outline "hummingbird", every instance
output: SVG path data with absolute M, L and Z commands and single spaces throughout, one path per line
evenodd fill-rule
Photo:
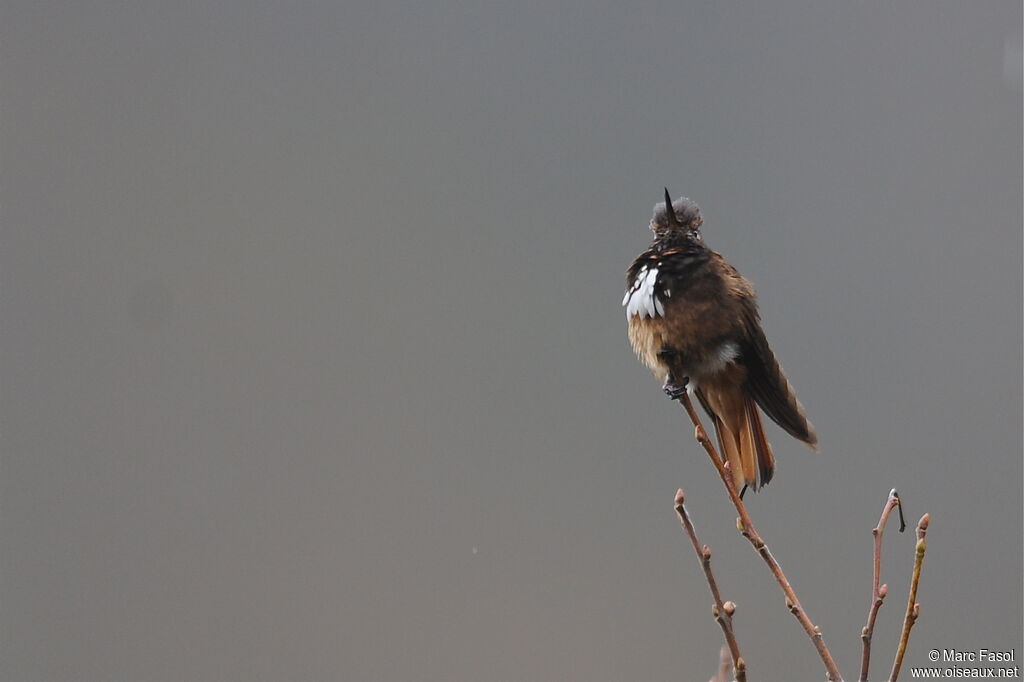
M 697 203 L 684 196 L 673 201 L 666 187 L 663 203 L 656 203 L 650 225 L 653 236 L 652 245 L 634 260 L 627 271 L 624 304 L 630 342 L 637 356 L 663 384 L 663 390 L 671 399 L 679 399 L 688 390 L 694 394 L 712 421 L 723 458 L 729 463 L 735 489 L 758 489 L 772 480 L 776 462 L 764 431 L 760 410 L 797 440 L 817 452 L 817 435 L 766 338 L 761 325 L 754 286 L 718 253 L 706 246 L 700 229 L 704 221 Z

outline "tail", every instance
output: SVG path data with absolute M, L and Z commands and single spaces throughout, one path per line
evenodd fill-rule
M 769 482 L 774 474 L 775 462 L 771 448 L 766 438 L 758 409 L 752 397 L 743 390 L 742 383 L 724 382 L 702 383 L 696 390 L 697 397 L 712 419 L 722 456 L 729 462 L 734 484 L 738 491 L 749 485 L 755 491 Z

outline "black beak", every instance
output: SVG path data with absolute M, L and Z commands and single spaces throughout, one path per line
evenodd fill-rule
M 674 212 L 672 201 L 670 194 L 666 187 L 664 190 L 665 194 L 666 213 L 669 218 L 674 224 L 679 225 L 679 221 Z

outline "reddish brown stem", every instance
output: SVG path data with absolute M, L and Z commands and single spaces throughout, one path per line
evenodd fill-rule
M 823 663 L 827 673 L 827 679 L 833 682 L 842 682 L 842 676 L 823 638 L 820 628 L 815 626 L 800 603 L 791 585 L 778 562 L 772 555 L 765 542 L 757 532 L 742 501 L 737 492 L 730 473 L 708 437 L 699 417 L 694 408 L 688 393 L 684 392 L 679 398 L 694 425 L 696 438 L 708 454 L 726 488 L 728 494 L 739 515 L 738 526 L 741 532 L 749 541 L 765 562 L 786 596 L 787 607 L 796 618 L 811 640 Z
M 862 630 L 861 638 L 863 643 L 860 682 L 868 682 L 872 637 L 877 615 L 887 594 L 887 585 L 880 585 L 881 554 L 883 534 L 890 514 L 897 507 L 902 505 L 896 489 L 892 489 L 884 506 L 877 526 L 872 531 L 874 541 L 872 597 L 866 626 Z
M 683 489 L 679 489 L 675 498 L 675 509 L 683 526 L 700 561 L 714 601 L 712 612 L 715 619 L 721 628 L 732 659 L 735 676 L 735 682 L 746 682 L 746 669 L 745 662 L 740 653 L 739 646 L 733 630 L 732 617 L 735 611 L 735 603 L 728 601 L 723 603 L 717 583 L 711 568 L 711 552 L 707 545 L 701 545 L 692 522 L 684 504 L 685 496 Z
M 896 682 L 903 660 L 911 631 L 920 613 L 920 604 L 916 602 L 916 598 L 924 556 L 927 548 L 926 535 L 931 516 L 927 513 L 921 517 L 916 529 L 917 541 L 915 548 L 915 558 L 907 607 L 900 639 L 888 682 Z

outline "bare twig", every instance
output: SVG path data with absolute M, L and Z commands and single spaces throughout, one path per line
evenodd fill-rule
M 770 552 L 765 542 L 757 532 L 742 501 L 737 492 L 731 475 L 709 439 L 706 432 L 687 392 L 683 392 L 679 398 L 695 427 L 695 437 L 708 454 L 726 488 L 728 494 L 739 515 L 737 525 L 742 534 L 748 539 L 767 565 L 786 596 L 787 607 L 795 617 L 808 635 L 816 649 L 823 663 L 827 673 L 827 679 L 833 682 L 842 682 L 842 676 L 831 654 L 824 641 L 820 628 L 814 625 L 801 605 L 792 587 L 777 561 Z
M 920 613 L 920 604 L 916 602 L 916 598 L 924 556 L 927 548 L 926 535 L 931 516 L 927 513 L 921 517 L 916 529 L 917 539 L 915 550 L 915 558 L 907 607 L 900 639 L 889 680 L 891 682 L 896 682 L 903 660 L 911 631 Z
M 720 658 L 719 669 L 716 675 L 708 682 L 732 682 L 734 678 L 732 673 L 733 671 L 732 658 L 728 647 L 722 646 L 720 653 Z
M 731 601 L 723 602 L 711 566 L 711 552 L 707 545 L 701 545 L 691 520 L 685 506 L 685 492 L 680 488 L 675 497 L 675 509 L 683 526 L 700 561 L 711 592 L 714 600 L 712 611 L 714 617 L 721 628 L 732 659 L 736 682 L 746 682 L 746 668 L 744 660 L 741 655 L 732 624 L 732 617 L 736 608 L 735 603 Z
M 890 514 L 894 508 L 902 508 L 898 493 L 895 488 L 890 492 L 877 525 L 872 531 L 874 542 L 872 598 L 866 626 L 862 630 L 861 637 L 863 643 L 860 682 L 868 682 L 872 637 L 877 615 L 888 592 L 888 585 L 880 585 L 881 554 L 883 534 Z

